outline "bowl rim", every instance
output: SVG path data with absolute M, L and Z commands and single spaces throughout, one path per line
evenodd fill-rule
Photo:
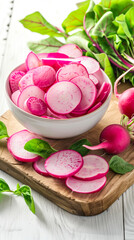
M 108 81 L 106 82 L 110 83 L 111 87 L 109 94 L 105 102 L 98 108 L 92 112 L 81 116 L 73 117 L 65 119 L 58 119 L 54 118 L 56 119 L 45 118 L 31 114 L 27 112 L 20 108 L 16 105 L 14 103 L 11 99 L 8 93 L 8 87 L 10 90 L 9 81 L 8 82 L 9 78 L 9 77 L 11 73 L 19 68 L 19 67 L 24 66 L 25 66 L 25 63 L 23 63 L 21 64 L 12 70 L 8 76 L 5 83 L 5 93 L 8 100 L 13 106 L 14 107 L 18 110 L 24 114 L 29 118 L 31 118 L 35 120 L 50 122 L 60 122 L 58 123 L 65 122 L 71 122 L 78 121 L 83 119 L 87 119 L 90 115 L 92 117 L 97 113 L 95 112 L 100 112 L 103 107 L 104 109 L 106 104 L 107 106 L 107 102 L 111 99 L 112 91 L 112 84 L 109 78 L 105 72 L 100 68 L 100 70 L 104 75 L 107 79 Z

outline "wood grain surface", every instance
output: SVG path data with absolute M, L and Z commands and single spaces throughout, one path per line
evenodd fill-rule
M 91 194 L 81 194 L 73 192 L 65 186 L 64 180 L 62 180 L 50 177 L 46 177 L 42 176 L 35 172 L 33 168 L 31 163 L 22 163 L 15 160 L 10 154 L 7 149 L 6 144 L 6 140 L 2 140 L 2 146 L 0 150 L 0 169 L 24 183 L 29 185 L 35 190 L 54 203 L 65 210 L 71 213 L 78 215 L 84 215 L 86 216 L 99 214 L 108 208 L 114 201 L 118 199 L 120 195 L 126 191 L 134 182 L 134 171 L 123 175 L 116 174 L 111 171 L 108 172 L 107 177 L 107 182 L 104 188 L 100 192 Z M 107 112 L 103 118 L 94 128 L 83 134 L 73 138 L 66 139 L 60 140 L 46 139 L 53 147 L 59 150 L 68 148 L 71 144 L 78 140 L 82 138 L 87 138 L 93 145 L 98 144 L 99 134 L 105 126 L 114 123 L 119 123 L 121 115 L 118 110 L 118 106 L 117 101 L 113 95 L 111 102 Z M 10 111 L 8 111 L 0 118 L 6 124 L 9 134 L 9 135 L 24 128 L 19 123 L 14 117 Z M 131 143 L 127 150 L 119 155 L 132 164 L 134 164 L 134 160 L 133 143 Z M 100 150 L 91 152 L 103 156 L 109 162 L 111 155 L 106 154 L 103 150 Z

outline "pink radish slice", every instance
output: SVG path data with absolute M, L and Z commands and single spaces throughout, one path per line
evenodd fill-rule
M 84 115 L 87 113 L 87 110 L 81 111 L 77 111 L 73 110 L 70 114 L 72 115 L 70 116 L 76 117 Z
M 71 63 L 68 65 L 66 65 L 59 69 L 56 76 L 57 81 L 69 81 L 73 78 L 75 77 L 82 76 L 88 77 L 89 76 L 87 71 L 85 67 L 82 64 L 78 63 L 73 63 L 75 62 Z
M 56 73 L 54 69 L 52 67 L 48 66 L 41 66 L 33 70 L 33 81 L 35 85 L 41 88 L 45 88 L 51 85 L 55 82 Z
M 57 114 L 53 112 L 48 108 L 47 109 L 47 115 L 50 117 L 52 117 L 60 119 L 66 119 L 69 118 L 65 115 Z
M 105 186 L 106 182 L 106 178 L 105 176 L 103 177 L 98 179 L 92 180 L 88 180 L 82 181 L 84 180 L 77 179 L 73 177 L 68 177 L 66 181 L 66 186 L 72 190 L 73 192 L 82 193 L 94 193 L 99 191 Z
M 33 163 L 33 167 L 36 172 L 44 176 L 49 176 L 48 172 L 46 170 L 44 165 L 46 160 L 43 158 L 41 158 L 41 159 Z
M 44 65 L 48 65 L 52 67 L 57 71 L 59 68 L 65 64 L 66 64 L 66 60 L 65 62 L 64 59 L 68 59 L 70 63 L 69 57 L 67 55 L 60 53 L 54 52 L 56 53 L 48 53 L 47 59 L 42 59 L 43 66 Z
M 54 85 L 50 87 L 46 94 L 46 102 L 51 110 L 57 114 L 67 114 L 74 110 L 81 100 L 81 91 L 74 83 L 65 81 L 61 81 L 63 82 L 58 82 L 54 84 Z
M 73 176 L 82 180 L 92 180 L 100 178 L 104 176 L 108 173 L 109 167 L 109 166 L 106 160 L 103 158 L 99 156 L 95 155 L 87 155 L 83 157 L 83 159 L 84 163 L 82 167 L 82 168 Z
M 45 167 L 47 172 L 54 177 L 61 178 L 66 178 L 66 177 L 74 175 L 75 173 L 79 171 L 83 164 L 83 159 L 81 155 L 77 152 L 73 150 L 61 150 L 51 155 L 45 162 Z
M 33 73 L 31 72 L 29 72 L 23 76 L 19 82 L 19 87 L 20 91 L 23 91 L 23 89 L 30 85 L 34 85 L 33 78 Z
M 18 98 L 17 104 L 18 106 L 19 107 L 24 110 L 24 103 L 29 97 L 33 97 L 40 98 L 43 102 L 44 100 L 44 95 L 45 95 L 44 91 L 39 88 L 39 87 L 33 85 L 29 85 L 31 86 L 26 87 L 21 93 Z
M 48 119 L 55 119 L 57 118 L 46 116 L 48 115 L 43 115 L 40 117 Z
M 20 80 L 25 74 L 25 72 L 16 70 L 12 72 L 9 77 L 9 82 L 10 88 L 12 93 L 18 90 L 19 90 L 19 85 L 18 85 Z
M 34 97 L 29 97 L 31 98 L 28 98 L 26 103 L 28 108 L 32 114 L 39 116 L 40 116 L 46 113 L 47 109 L 47 104 L 46 106 L 45 102 L 38 98 Z
M 79 76 L 80 77 L 76 77 L 71 80 L 71 82 L 72 82 L 77 85 L 80 89 L 82 93 L 82 98 L 80 104 L 76 107 L 74 111 L 83 111 L 88 109 L 92 106 L 96 99 L 97 91 L 96 87 L 92 81 L 88 78 L 87 77 Z
M 104 102 L 104 101 L 107 97 L 109 95 L 110 91 L 111 88 L 109 83 L 104 82 L 101 86 L 98 92 L 96 102 Z
M 94 106 L 89 109 L 87 113 L 90 113 L 98 109 L 102 104 L 103 103 L 99 102 L 98 103 L 94 105 Z
M 16 106 L 17 104 L 18 98 L 20 94 L 20 90 L 16 90 L 18 91 L 13 92 L 11 96 L 11 100 L 13 101 Z
M 66 54 L 71 58 L 76 58 L 81 57 L 83 53 L 82 54 L 82 50 L 75 44 L 66 44 L 62 46 L 58 49 L 58 53 L 62 53 Z
M 39 59 L 42 60 L 43 58 L 47 58 L 48 57 L 48 53 L 40 53 L 36 54 Z
M 100 70 L 100 66 L 98 62 L 94 59 L 90 57 L 84 56 L 78 58 L 76 59 L 81 61 L 79 62 L 84 66 L 85 66 L 89 74 L 93 74 Z
M 37 155 L 29 152 L 24 149 L 24 145 L 30 140 L 36 138 L 41 138 L 37 135 L 32 133 L 27 130 L 23 130 L 18 132 L 17 132 L 9 137 L 7 141 L 7 147 L 9 151 L 14 158 L 19 161 L 26 162 L 32 162 L 36 161 L 40 159 L 40 156 Z
M 38 57 L 34 52 L 30 52 L 27 56 L 26 61 L 26 67 L 28 72 L 31 68 L 32 69 L 38 67 L 42 65 L 42 63 L 40 59 Z
M 32 114 L 30 110 L 28 109 L 27 104 L 27 100 L 29 99 L 25 100 L 24 104 L 23 105 L 23 110 L 31 114 Z
M 98 83 L 99 85 L 99 80 L 93 75 L 90 74 L 89 77 L 97 87 Z

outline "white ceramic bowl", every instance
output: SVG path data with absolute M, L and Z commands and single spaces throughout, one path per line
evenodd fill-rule
M 73 118 L 65 119 L 47 119 L 36 116 L 28 113 L 24 111 L 15 105 L 10 98 L 11 94 L 11 92 L 9 86 L 9 82 L 7 78 L 6 85 L 6 96 L 9 107 L 16 119 L 26 128 L 32 132 L 40 135 L 44 137 L 56 139 L 62 139 L 76 136 L 85 132 L 89 130 L 95 126 L 101 119 L 104 115 L 109 105 L 111 97 L 111 95 L 112 89 L 108 97 L 104 103 L 98 109 L 93 112 L 83 116 Z M 101 84 L 103 82 L 107 82 L 111 84 L 111 83 L 108 77 L 104 72 L 103 70 L 99 70 L 96 74 L 96 77 L 101 80 Z M 20 69 L 18 70 L 23 70 L 24 68 L 24 64 L 13 70 L 15 70 Z

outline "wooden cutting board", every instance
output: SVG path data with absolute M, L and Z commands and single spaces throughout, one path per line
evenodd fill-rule
M 32 188 L 57 205 L 67 211 L 73 214 L 86 216 L 99 214 L 108 208 L 113 202 L 119 198 L 121 194 L 127 190 L 134 182 L 134 170 L 129 173 L 122 175 L 116 174 L 111 171 L 108 172 L 107 177 L 107 182 L 104 188 L 100 192 L 91 194 L 79 194 L 73 192 L 65 186 L 64 180 L 57 179 L 50 177 L 45 177 L 40 175 L 34 171 L 31 163 L 22 163 L 15 160 L 10 154 L 7 149 L 6 145 L 6 141 L 4 138 L 0 143 L 0 169 L 19 180 L 23 183 L 28 185 Z M 98 144 L 99 140 L 99 135 L 103 128 L 108 125 L 114 123 L 119 123 L 121 115 L 118 110 L 117 100 L 112 96 L 111 102 L 107 112 L 101 121 L 91 130 L 83 134 L 73 138 L 61 140 L 46 139 L 53 147 L 59 150 L 68 148 L 71 144 L 78 140 L 82 138 L 87 138 L 93 145 Z M 7 111 L 0 119 L 2 121 L 6 124 L 8 131 L 9 135 L 10 135 L 22 129 L 24 129 L 13 116 L 11 112 Z M 120 156 L 130 163 L 134 165 L 134 158 L 133 143 L 131 143 L 127 150 L 123 152 Z M 112 155 L 107 155 L 103 150 L 100 150 L 91 152 L 103 156 L 108 162 Z

